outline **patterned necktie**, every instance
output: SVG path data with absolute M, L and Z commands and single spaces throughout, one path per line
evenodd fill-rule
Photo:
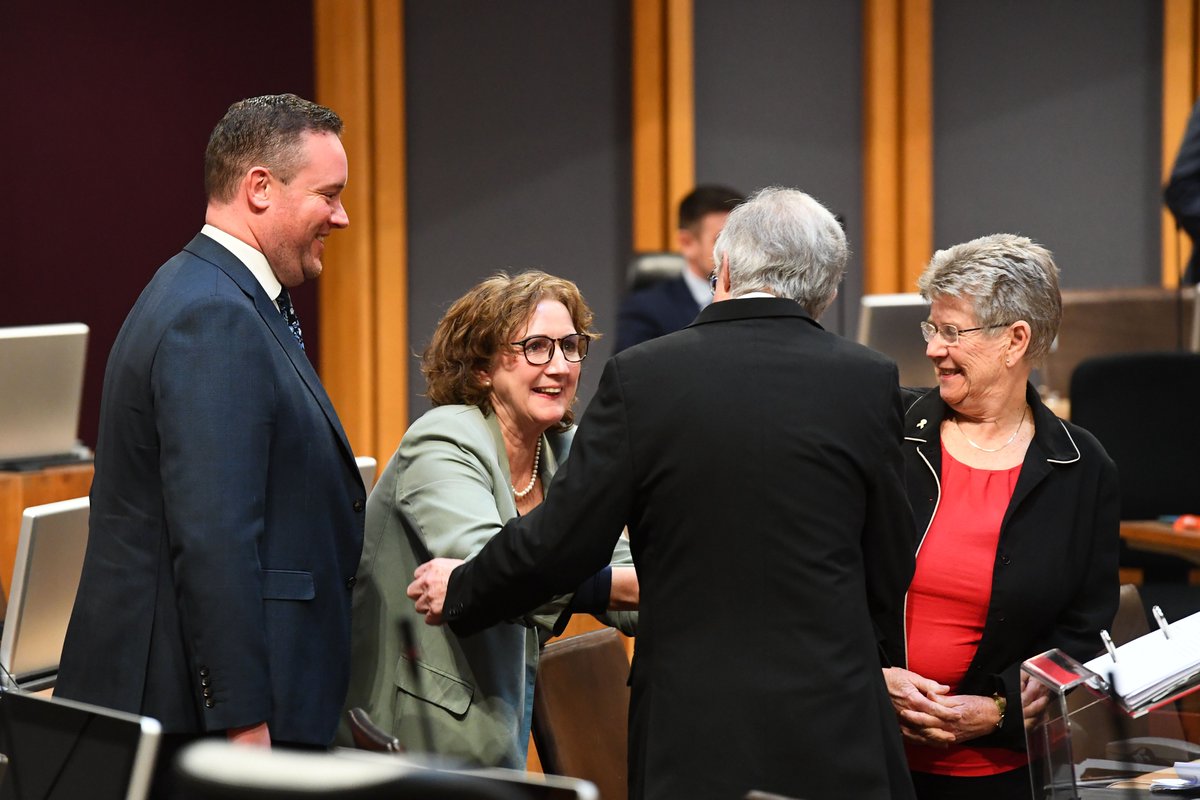
M 279 309 L 292 333 L 302 350 L 304 349 L 304 344 L 299 320 L 291 301 L 290 296 L 286 287 L 282 287 L 281 292 L 276 301 L 278 305 Z

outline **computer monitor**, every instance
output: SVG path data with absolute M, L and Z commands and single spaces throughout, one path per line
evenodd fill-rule
M 24 511 L 19 536 L 11 590 L 0 640 L 0 663 L 3 667 L 3 686 L 35 690 L 52 685 L 57 672 L 66 630 L 72 611 L 81 573 L 88 535 L 89 498 L 83 497 L 28 508 Z
M 0 399 L 0 464 L 19 468 L 24 462 L 32 462 L 34 466 L 78 459 L 78 427 L 82 397 L 88 327 L 81 323 L 0 328 Z
M 919 326 L 921 322 L 928 319 L 929 303 L 916 293 L 866 295 L 862 296 L 857 341 L 891 358 L 899 367 L 899 385 L 911 387 L 929 387 L 936 384 L 930 360 L 925 355 L 925 347 Z
M 13 691 L 2 691 L 0 695 L 0 752 L 9 760 L 0 787 L 0 800 L 142 800 L 148 796 L 162 727 L 156 720 L 67 700 Z

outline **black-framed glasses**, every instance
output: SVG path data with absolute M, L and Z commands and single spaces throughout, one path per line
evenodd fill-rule
M 586 358 L 590 339 L 589 335 L 576 333 L 557 339 L 545 336 L 532 336 L 516 342 L 510 342 L 512 346 L 521 348 L 525 358 L 530 365 L 539 366 L 549 363 L 553 359 L 556 345 L 560 348 L 565 359 L 570 362 L 580 362 Z
M 715 296 L 715 292 L 718 280 L 719 272 L 719 268 L 715 268 L 708 277 L 711 293 Z
M 951 324 L 945 324 L 937 326 L 928 321 L 922 321 L 920 327 L 924 341 L 928 343 L 933 339 L 935 335 L 940 335 L 944 343 L 948 346 L 958 345 L 958 340 L 960 335 L 983 330 L 1008 327 L 1011 323 L 1000 324 L 963 329 Z

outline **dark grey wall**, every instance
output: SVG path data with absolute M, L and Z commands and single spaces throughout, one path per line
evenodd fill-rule
M 1161 2 L 1012 0 L 1003 3 L 934 3 L 934 59 L 935 246 L 942 247 L 993 232 L 1021 233 L 1039 241 L 1054 250 L 1066 288 L 1157 284 L 1160 279 L 1159 209 L 1162 6 Z
M 473 1 L 452 3 L 410 2 L 405 7 L 408 160 L 410 344 L 415 353 L 423 349 L 444 309 L 471 286 L 498 269 L 515 270 L 536 267 L 575 281 L 596 313 L 598 329 L 609 335 L 593 348 L 583 372 L 579 404 L 586 404 L 611 349 L 620 276 L 630 251 L 630 17 L 627 3 L 562 3 L 555 0 L 528 0 L 520 4 Z M 410 417 L 414 419 L 430 407 L 422 396 L 424 385 L 415 357 L 410 364 Z
M 723 0 L 694 0 L 696 181 L 727 183 L 747 193 L 767 185 L 786 185 L 808 192 L 845 218 L 853 257 L 838 300 L 822 321 L 829 330 L 852 333 L 862 282 L 861 251 L 862 166 L 861 97 L 862 29 L 861 4 L 842 0 L 746 0 L 734 4 Z

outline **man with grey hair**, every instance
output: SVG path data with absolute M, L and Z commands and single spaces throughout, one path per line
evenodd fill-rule
M 214 734 L 253 744 L 328 745 L 337 724 L 348 681 L 350 590 L 361 550 L 365 493 L 347 437 L 307 355 L 287 290 L 320 275 L 326 236 L 349 223 L 341 199 L 348 171 L 336 113 L 291 94 L 246 99 L 231 106 L 211 134 L 205 158 L 206 224 L 190 243 L 158 269 L 124 322 L 109 357 L 104 382 L 90 514 L 90 534 L 77 598 L 64 645 L 55 695 L 158 718 L 169 752 L 191 738 Z
M 631 798 L 740 798 L 753 789 L 813 800 L 901 800 L 912 796 L 898 730 L 880 674 L 880 647 L 901 640 L 901 604 L 913 570 L 914 529 L 903 491 L 901 449 L 902 412 L 895 364 L 821 328 L 814 318 L 831 302 L 848 257 L 844 235 L 832 214 L 804 192 L 774 188 L 762 191 L 732 212 L 716 244 L 715 301 L 689 327 L 622 352 L 609 361 L 553 490 L 540 508 L 511 522 L 471 561 L 433 560 L 421 566 L 408 592 L 429 623 L 447 622 L 462 635 L 525 612 L 556 592 L 567 591 L 603 565 L 626 524 L 641 586 L 640 627 L 631 678 L 629 768 Z

